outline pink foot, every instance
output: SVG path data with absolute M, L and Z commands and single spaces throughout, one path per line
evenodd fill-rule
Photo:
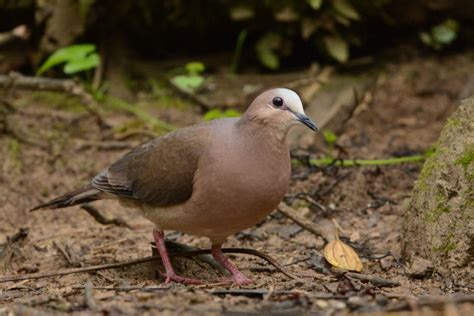
M 154 229 L 153 234 L 157 248 L 161 257 L 164 266 L 167 273 L 160 273 L 165 279 L 165 283 L 169 283 L 174 282 L 185 284 L 202 284 L 203 282 L 199 280 L 178 276 L 174 270 L 169 257 L 165 244 L 163 231 L 158 230 Z
M 237 285 L 248 285 L 253 283 L 253 281 L 247 277 L 241 272 L 229 261 L 227 257 L 225 257 L 221 250 L 221 245 L 213 245 L 211 248 L 211 252 L 214 258 L 232 274 L 232 276 L 230 279 L 226 279 L 226 283 L 227 282 Z
M 188 285 L 197 284 L 203 284 L 203 282 L 202 281 L 197 279 L 189 278 L 182 277 L 176 274 L 172 274 L 168 275 L 165 273 L 161 273 L 160 271 L 160 273 L 165 279 L 165 283 L 170 283 L 174 282 Z

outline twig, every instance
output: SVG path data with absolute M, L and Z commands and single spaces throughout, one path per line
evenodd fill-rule
M 19 231 L 10 237 L 8 235 L 7 240 L 7 242 L 11 244 L 23 239 L 27 237 L 29 232 L 29 229 L 27 228 L 20 228 Z
M 165 245 L 169 252 L 178 253 L 190 252 L 200 250 L 199 248 L 194 247 L 177 242 L 172 240 L 166 240 Z M 223 266 L 216 262 L 210 254 L 205 254 L 201 255 L 197 255 L 196 258 L 210 266 L 221 273 L 226 273 L 227 271 Z M 157 251 L 155 243 L 151 243 L 152 251 L 152 255 L 158 255 L 158 251 Z
M 330 185 L 326 187 L 324 191 L 318 192 L 318 196 L 323 196 L 327 195 L 338 185 L 350 175 L 350 172 L 349 172 L 339 176 L 336 175 L 336 181 L 335 181 Z
M 55 241 L 53 241 L 53 244 L 61 253 L 71 266 L 75 266 L 75 265 L 69 255 L 64 248 Z
M 106 103 L 110 106 L 132 114 L 134 115 L 144 122 L 152 127 L 165 131 L 172 131 L 176 129 L 176 127 L 170 124 L 160 120 L 152 116 L 148 113 L 140 109 L 139 107 L 133 106 L 121 99 L 109 96 L 106 99 Z
M 134 265 L 159 260 L 161 256 L 152 256 L 148 257 L 136 259 L 123 262 L 111 263 L 85 267 L 74 268 L 56 271 L 52 271 L 19 275 L 12 275 L 0 277 L 0 283 L 15 281 L 38 279 L 57 276 L 80 273 L 91 272 L 107 269 L 121 268 Z M 267 255 L 253 249 L 237 248 L 224 248 L 221 250 L 225 253 L 237 253 L 254 255 L 265 260 L 275 267 L 278 271 L 291 278 L 295 279 L 295 277 L 285 271 L 274 259 Z M 200 250 L 191 252 L 181 253 L 169 253 L 170 257 L 187 257 L 205 254 L 210 254 L 210 249 Z
M 364 281 L 367 281 L 378 287 L 395 287 L 400 286 L 400 282 L 396 281 L 385 279 L 381 277 L 373 275 L 364 274 L 352 272 L 346 272 L 345 275 L 349 277 Z
M 71 251 L 71 250 L 68 245 L 64 247 L 55 241 L 53 241 L 53 243 L 59 250 L 68 262 L 72 267 L 80 267 L 84 266 L 84 264 L 80 259 L 78 255 Z
M 203 109 L 210 109 L 214 107 L 203 98 L 198 95 L 198 94 L 187 91 L 183 89 L 181 89 L 170 81 L 170 85 L 178 94 L 184 98 L 196 103 L 198 105 Z
M 277 209 L 280 213 L 287 217 L 306 230 L 314 234 L 323 238 L 328 242 L 336 239 L 336 231 L 334 226 L 329 220 L 325 219 L 318 222 L 318 225 L 302 217 L 292 208 L 288 206 L 283 202 L 279 204 Z
M 351 296 L 341 295 L 334 295 L 330 293 L 322 292 L 318 292 L 292 291 L 272 291 L 260 289 L 228 289 L 224 290 L 214 290 L 209 293 L 220 296 L 229 295 L 243 296 L 252 297 L 262 298 L 270 294 L 273 295 L 302 295 L 307 296 L 314 299 L 347 299 Z
M 0 75 L 0 88 L 7 89 L 14 88 L 32 90 L 43 90 L 57 92 L 63 92 L 79 98 L 85 108 L 91 115 L 95 117 L 98 123 L 101 128 L 108 128 L 109 126 L 102 118 L 99 112 L 99 108 L 93 97 L 83 89 L 83 88 L 80 84 L 73 80 L 65 79 L 56 79 L 40 77 L 36 77 L 24 76 L 17 73 L 11 73 L 8 75 Z
M 266 261 L 276 268 L 279 272 L 292 279 L 298 279 L 298 278 L 287 272 L 270 256 L 254 249 L 242 248 L 223 248 L 221 252 L 228 253 L 248 254 L 251 255 L 256 256 Z M 204 254 L 209 254 L 211 253 L 209 249 L 202 249 L 204 250 L 199 250 L 187 252 L 171 254 L 169 255 L 172 256 L 189 257 Z
M 105 217 L 93 206 L 87 203 L 83 203 L 80 207 L 87 212 L 99 223 L 103 225 L 114 225 L 124 227 L 131 228 L 123 219 L 119 218 L 115 218 L 115 217 L 110 219 Z
M 102 48 L 104 47 L 101 47 L 99 55 L 100 60 L 98 65 L 95 70 L 94 73 L 92 84 L 92 88 L 94 91 L 98 90 L 101 84 L 103 77 L 104 70 L 105 66 L 105 49 Z
M 133 291 L 137 290 L 142 292 L 146 292 L 161 291 L 166 290 L 170 288 L 170 286 L 144 286 L 146 287 L 138 286 L 122 286 L 118 287 L 110 286 L 92 286 L 91 288 L 95 290 L 99 290 L 110 291 L 110 290 L 122 292 L 126 292 Z M 86 283 L 86 286 L 72 286 L 72 289 L 85 290 L 86 290 L 87 285 Z
M 9 31 L 0 33 L 0 46 L 7 44 L 15 40 L 16 39 L 27 40 L 30 34 L 29 30 L 26 25 L 20 25 Z
M 332 165 L 340 167 L 346 167 L 369 166 L 375 166 L 390 165 L 406 163 L 415 163 L 422 162 L 428 158 L 424 155 L 417 155 L 413 156 L 405 157 L 400 157 L 384 159 L 375 159 L 371 160 L 367 159 L 350 159 L 346 160 L 342 159 L 335 159 L 330 157 L 326 157 L 317 159 L 310 159 L 309 161 L 311 165 L 319 167 L 325 166 Z

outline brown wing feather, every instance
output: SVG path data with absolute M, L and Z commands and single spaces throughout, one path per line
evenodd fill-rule
M 99 174 L 92 181 L 92 185 L 98 189 L 117 196 L 135 199 L 148 204 L 160 206 L 167 206 L 182 203 L 189 199 L 192 195 L 194 175 L 197 169 L 199 159 L 209 143 L 209 133 L 207 124 L 201 124 L 178 130 L 139 146 L 114 163 L 110 167 Z

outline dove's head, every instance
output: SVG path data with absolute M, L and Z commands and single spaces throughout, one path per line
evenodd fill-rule
M 252 103 L 245 114 L 249 119 L 254 120 L 286 132 L 293 126 L 300 124 L 303 124 L 314 131 L 318 131 L 317 125 L 305 114 L 301 100 L 297 93 L 289 89 L 283 88 L 276 88 L 261 93 Z

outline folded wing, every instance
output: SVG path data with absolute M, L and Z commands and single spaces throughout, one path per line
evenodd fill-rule
M 181 129 L 154 140 L 148 142 L 136 148 L 114 163 L 107 169 L 98 174 L 92 181 L 92 186 L 101 191 L 120 197 L 135 199 L 145 203 L 157 206 L 168 206 L 183 203 L 191 197 L 193 190 L 193 181 L 198 165 L 199 160 L 209 144 L 208 125 L 204 124 Z

